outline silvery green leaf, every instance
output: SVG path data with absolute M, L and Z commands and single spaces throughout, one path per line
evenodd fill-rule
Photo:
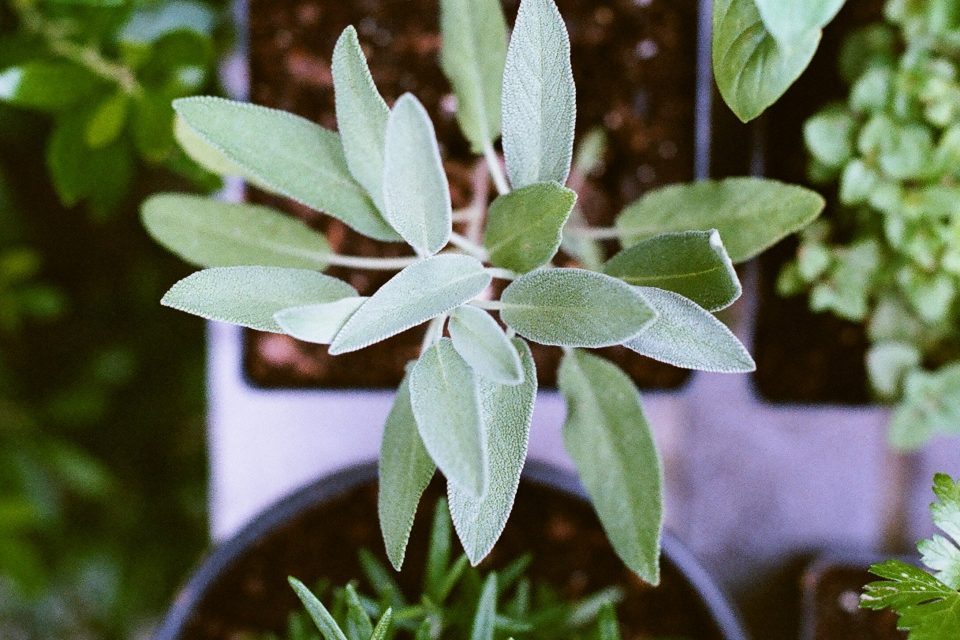
M 150 197 L 143 205 L 141 210 L 143 223 L 150 235 L 159 243 L 188 262 L 203 267 L 256 265 L 323 270 L 326 266 L 326 258 L 332 251 L 323 236 L 296 219 L 266 207 L 256 205 L 227 203 L 204 197 L 178 194 L 161 194 Z
M 558 385 L 566 400 L 568 413 L 564 428 L 564 441 L 613 547 L 625 564 L 639 576 L 654 585 L 659 582 L 659 555 L 663 513 L 662 504 L 662 477 L 659 456 L 640 402 L 639 394 L 628 376 L 611 363 L 583 351 L 573 351 L 564 356 L 559 370 Z
M 393 617 L 393 613 L 392 608 L 388 608 L 383 614 L 375 627 L 369 640 L 384 640 L 388 637 Z
M 390 114 L 387 128 L 384 173 L 383 181 L 386 218 L 402 237 L 421 255 L 433 255 L 447 244 L 452 230 L 452 212 L 450 192 L 433 125 L 424 107 L 414 96 L 405 93 L 395 104 Z
M 338 355 L 358 350 L 388 338 L 452 310 L 477 296 L 490 284 L 491 278 L 479 261 L 469 256 L 454 254 L 431 256 L 407 267 L 386 283 L 358 309 L 335 338 L 330 350 L 331 355 Z
M 441 59 L 443 69 L 452 86 L 457 99 L 457 118 L 461 129 L 475 153 L 482 153 L 485 147 L 492 145 L 500 135 L 501 119 L 500 115 L 502 83 L 507 47 L 507 27 L 500 0 L 441 0 L 441 29 L 443 40 Z
M 331 64 L 335 93 L 335 104 L 337 124 L 349 170 L 358 183 L 363 186 L 381 211 L 384 211 L 383 194 L 384 152 L 389 108 L 379 93 L 371 75 L 354 26 L 346 28 L 336 43 Z
M 501 384 L 514 385 L 520 384 L 524 379 L 519 355 L 497 322 L 486 311 L 466 305 L 458 308 L 451 314 L 448 330 L 454 347 L 475 372 L 482 377 Z
M 448 485 L 450 511 L 458 536 L 471 563 L 475 565 L 488 555 L 503 531 L 512 508 L 527 454 L 528 440 L 537 388 L 537 376 L 535 364 L 529 346 L 522 340 L 514 338 L 513 342 L 523 361 L 523 383 L 516 386 L 503 385 L 481 377 L 478 382 L 483 429 L 487 443 L 489 466 L 489 487 L 481 498 L 473 497 L 453 485 Z
M 716 311 L 727 307 L 740 297 L 742 289 L 735 270 L 717 230 L 667 233 L 640 242 L 620 252 L 607 262 L 603 268 L 604 273 L 621 279 L 630 284 L 655 287 L 672 291 L 692 300 L 709 311 Z
M 639 335 L 624 343 L 626 347 L 640 354 L 681 368 L 722 373 L 740 373 L 754 371 L 756 367 L 752 358 L 746 349 L 726 326 L 707 311 L 688 299 L 674 292 L 650 287 L 638 287 L 641 293 L 658 314 L 653 324 Z
M 496 572 L 491 572 L 484 583 L 477 606 L 471 630 L 470 640 L 493 640 L 496 625 L 497 577 Z
M 727 104 L 742 121 L 747 122 L 757 117 L 785 93 L 809 64 L 820 42 L 821 34 L 819 30 L 810 31 L 787 43 L 779 44 L 766 28 L 754 0 L 713 0 L 713 70 L 720 92 Z
M 880 397 L 893 399 L 898 395 L 902 387 L 903 381 L 909 372 L 921 366 L 922 360 L 922 355 L 917 345 L 906 342 L 891 340 L 884 340 L 872 344 L 867 352 L 866 365 L 869 379 L 874 390 Z
M 718 181 L 707 180 L 692 184 L 670 186 L 653 191 L 627 207 L 619 214 L 616 224 L 623 236 L 625 246 L 662 233 L 695 230 L 705 231 L 717 229 L 734 264 L 747 261 L 788 235 L 802 228 L 819 215 L 825 206 L 825 200 L 812 190 L 772 180 L 753 178 L 730 178 Z
M 503 81 L 502 113 L 503 121 L 503 146 L 507 169 L 513 188 L 519 188 L 540 182 L 566 183 L 572 160 L 576 109 L 575 88 L 570 58 L 570 43 L 564 22 L 553 0 L 522 0 L 508 50 Z
M 330 344 L 343 326 L 362 304 L 366 303 L 367 297 L 348 297 L 336 301 L 295 307 L 279 311 L 274 316 L 274 320 L 284 333 L 302 341 L 318 344 Z
M 163 297 L 161 304 L 207 319 L 229 323 L 267 332 L 281 333 L 282 329 L 273 318 L 277 312 L 293 307 L 333 301 L 357 295 L 353 287 L 337 279 L 309 270 L 273 267 L 236 266 L 206 269 L 193 274 L 175 284 Z
M 252 177 L 258 186 L 335 217 L 362 234 L 378 240 L 395 241 L 400 238 L 378 212 L 371 198 L 350 174 L 339 136 L 303 118 L 274 109 L 212 97 L 195 97 L 176 100 L 173 105 L 183 123 L 209 145 L 242 170 L 245 177 Z
M 576 202 L 576 193 L 556 183 L 539 183 L 518 189 L 497 198 L 489 208 L 484 244 L 490 255 L 490 260 L 493 265 L 521 273 L 528 272 L 549 262 L 556 253 L 560 245 L 562 230 Z
M 346 605 L 346 630 L 345 634 L 349 640 L 369 640 L 373 632 L 373 626 L 369 616 L 362 604 L 359 596 L 353 583 L 347 583 L 344 589 L 344 593 Z
M 299 598 L 325 640 L 348 640 L 333 617 L 316 596 L 301 582 L 291 577 L 288 581 Z
M 531 272 L 514 281 L 501 295 L 501 317 L 507 325 L 532 341 L 547 345 L 596 348 L 617 345 L 635 336 L 646 328 L 655 318 L 656 314 L 636 289 L 620 280 L 606 275 L 579 269 L 546 269 Z
M 907 374 L 903 387 L 903 397 L 892 415 L 889 437 L 890 443 L 895 447 L 902 450 L 915 450 L 920 448 L 936 435 L 957 435 L 960 430 L 960 364 L 954 363 L 933 371 L 917 369 L 911 371 Z
M 780 43 L 787 46 L 811 32 L 819 31 L 832 20 L 843 6 L 845 0 L 806 0 L 802 2 L 793 2 L 781 0 L 755 0 L 757 7 L 766 27 Z
M 476 378 L 469 366 L 456 351 L 449 338 L 443 338 L 421 355 L 410 373 L 411 402 L 420 436 L 430 456 L 449 482 L 473 496 L 482 496 L 488 485 L 488 454 L 480 412 L 480 401 Z
M 424 491 L 434 474 L 436 468 L 420 438 L 410 399 L 409 370 L 401 383 L 386 423 L 380 451 L 378 508 L 379 520 L 388 558 L 395 569 L 400 572 L 419 502 Z
M 174 135 L 177 142 L 186 154 L 195 162 L 209 171 L 220 176 L 242 177 L 256 185 L 256 178 L 251 175 L 246 175 L 244 169 L 227 158 L 225 154 L 209 143 L 189 126 L 180 116 L 176 115 L 174 119 Z

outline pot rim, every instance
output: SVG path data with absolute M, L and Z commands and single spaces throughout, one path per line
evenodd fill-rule
M 153 636 L 154 640 L 177 640 L 201 601 L 218 577 L 240 557 L 249 551 L 261 538 L 306 509 L 340 495 L 360 485 L 376 480 L 378 476 L 378 465 L 376 461 L 368 461 L 341 470 L 315 480 L 274 503 L 241 529 L 237 534 L 212 549 L 201 561 L 179 593 Z M 727 640 L 749 640 L 738 616 L 726 596 L 690 551 L 668 531 L 664 531 L 662 537 L 662 557 L 671 562 L 699 596 L 702 604 L 717 627 Z M 573 474 L 552 464 L 536 460 L 528 460 L 524 468 L 522 478 L 528 481 L 553 488 L 581 500 L 589 501 L 580 482 Z

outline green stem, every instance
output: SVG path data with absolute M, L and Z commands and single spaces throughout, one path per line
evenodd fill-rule
M 577 226 L 569 225 L 565 228 L 564 232 L 574 236 L 595 240 L 608 240 L 617 239 L 630 234 L 630 230 L 623 230 L 613 227 L 600 227 L 596 228 L 583 226 Z
M 520 276 L 516 272 L 506 269 L 493 267 L 489 267 L 485 269 L 493 278 L 505 280 L 515 280 Z
M 510 188 L 505 175 L 503 171 L 499 156 L 494 149 L 491 143 L 487 143 L 484 148 L 484 157 L 486 161 L 492 178 L 497 191 L 500 195 L 504 195 L 510 192 Z
M 401 270 L 423 259 L 416 256 L 404 256 L 392 258 L 380 258 L 334 254 L 326 255 L 324 259 L 328 265 L 362 270 L 381 271 L 396 271 Z
M 506 305 L 500 301 L 488 300 L 474 299 L 469 302 L 470 305 L 481 309 L 493 311 L 498 311 L 504 309 Z
M 461 250 L 473 256 L 482 262 L 486 262 L 489 257 L 486 249 L 482 246 L 457 233 L 452 233 L 450 237 L 450 243 Z
M 447 318 L 447 314 L 443 314 L 430 321 L 423 338 L 420 350 L 422 354 L 442 338 L 444 324 Z

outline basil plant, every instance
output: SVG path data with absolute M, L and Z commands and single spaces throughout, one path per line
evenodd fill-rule
M 813 181 L 836 186 L 839 205 L 836 215 L 809 227 L 802 236 L 796 258 L 783 269 L 778 284 L 782 294 L 808 293 L 810 308 L 866 325 L 870 343 L 866 364 L 871 387 L 879 399 L 896 404 L 889 439 L 898 448 L 913 449 L 925 444 L 934 435 L 960 433 L 960 190 L 960 6 L 955 2 L 889 0 L 886 6 L 887 21 L 851 35 L 841 58 L 843 75 L 851 85 L 846 102 L 829 105 L 805 123 L 805 138 L 811 157 L 810 174 Z
M 152 197 L 143 207 L 144 224 L 159 242 L 203 269 L 173 286 L 163 304 L 206 318 L 328 345 L 332 356 L 353 352 L 425 323 L 420 359 L 410 363 L 385 427 L 380 464 L 380 522 L 390 561 L 400 569 L 420 495 L 438 468 L 447 480 L 451 516 L 470 562 L 476 564 L 491 551 L 509 516 L 525 457 L 538 382 L 529 343 L 563 348 L 558 384 L 569 405 L 564 440 L 616 552 L 640 576 L 656 584 L 662 517 L 661 465 L 637 390 L 628 375 L 588 350 L 621 344 L 641 355 L 689 369 L 733 373 L 755 369 L 749 353 L 713 313 L 733 304 L 742 290 L 732 263 L 746 260 L 819 215 L 824 201 L 812 191 L 771 181 L 745 178 L 665 188 L 651 193 L 622 211 L 614 228 L 587 228 L 568 183 L 574 147 L 575 95 L 567 30 L 553 0 L 523 0 L 511 37 L 498 0 L 442 0 L 443 65 L 457 99 L 461 131 L 485 162 L 498 196 L 455 213 L 433 125 L 418 99 L 407 93 L 388 106 L 375 87 L 354 28 L 345 30 L 332 56 L 338 133 L 276 110 L 209 97 L 176 100 L 179 139 L 190 154 L 216 173 L 241 175 L 253 185 L 329 214 L 370 239 L 409 244 L 411 256 L 387 258 L 339 255 L 319 233 L 269 208 L 169 194 Z M 322 272 L 330 265 L 398 272 L 369 298 Z M 592 268 L 555 268 L 551 262 L 562 244 L 573 255 L 592 255 Z M 600 239 L 619 239 L 624 249 L 608 260 L 596 259 Z M 496 298 L 494 280 L 510 283 Z M 505 170 L 494 145 L 501 138 Z M 454 221 L 465 222 L 466 233 L 454 232 Z

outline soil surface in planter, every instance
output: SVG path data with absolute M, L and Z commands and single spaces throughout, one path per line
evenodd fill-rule
M 809 310 L 806 295 L 783 299 L 775 290 L 776 280 L 783 265 L 796 253 L 796 239 L 788 239 L 761 257 L 760 299 L 755 337 L 754 354 L 758 365 L 755 380 L 761 394 L 767 399 L 782 402 L 820 402 L 862 405 L 870 400 L 866 379 L 864 359 L 867 342 L 863 326 L 839 319 L 830 313 L 815 314 Z M 837 60 L 844 37 L 857 27 L 880 20 L 883 2 L 876 0 L 860 0 L 848 4 L 831 26 L 826 29 L 822 45 L 811 66 L 800 80 L 770 112 L 764 125 L 767 139 L 767 176 L 801 184 L 806 183 L 807 154 L 802 136 L 804 121 L 829 102 L 844 99 L 849 89 L 838 75 Z M 835 197 L 827 191 L 828 209 L 824 215 L 829 216 Z
M 696 0 L 607 0 L 600 2 L 557 0 L 570 31 L 574 72 L 578 88 L 578 136 L 600 125 L 607 130 L 611 141 L 604 165 L 586 180 L 579 202 L 591 224 L 608 226 L 622 207 L 651 188 L 693 178 L 694 118 L 698 5 Z M 426 106 L 437 128 L 456 208 L 470 203 L 474 190 L 472 178 L 476 162 L 454 121 L 455 100 L 437 62 L 440 48 L 437 0 L 250 0 L 251 101 L 296 113 L 335 129 L 334 98 L 329 60 L 338 36 L 347 25 L 356 25 L 378 87 L 389 104 L 406 91 L 413 92 Z M 326 347 L 301 343 L 281 335 L 247 333 L 246 369 L 252 382 L 265 387 L 393 387 L 402 379 L 404 364 L 418 355 L 422 328 L 357 353 L 331 358 Z M 396 255 L 408 252 L 402 245 L 386 245 L 363 238 L 337 222 L 285 201 L 253 192 L 251 199 L 274 205 L 324 230 L 334 247 L 343 254 Z M 618 348 L 604 354 L 626 369 L 642 387 L 674 388 L 685 382 L 688 373 Z M 346 279 L 363 294 L 369 294 L 389 278 L 389 274 L 331 269 L 330 274 Z M 554 385 L 560 350 L 537 347 L 535 354 L 542 385 Z M 503 3 L 510 21 L 516 13 L 518 0 Z
M 497 568 L 528 552 L 534 556 L 529 575 L 533 581 L 552 584 L 568 599 L 580 598 L 610 585 L 618 585 L 625 590 L 626 598 L 617 608 L 625 639 L 682 638 L 686 640 L 718 640 L 722 639 L 699 598 L 675 567 L 663 560 L 661 585 L 653 589 L 634 576 L 613 553 L 590 505 L 543 485 L 523 481 L 512 516 L 503 535 L 483 567 Z M 307 511 L 266 538 L 222 576 L 199 605 L 181 640 L 227 640 L 244 631 L 282 630 L 290 612 L 299 611 L 299 604 L 285 580 L 290 574 L 311 585 L 324 578 L 340 585 L 363 576 L 356 557 L 360 548 L 370 549 L 386 564 L 377 518 L 376 484 L 368 484 Z M 422 500 L 402 573 L 394 575 L 410 599 L 419 594 L 433 505 L 443 492 L 440 483 L 435 481 Z
M 807 621 L 809 633 L 804 637 L 813 640 L 906 640 L 908 633 L 896 630 L 897 615 L 890 611 L 872 611 L 859 609 L 859 598 L 865 584 L 879 579 L 860 567 L 837 565 L 807 574 L 804 587 L 807 593 L 809 607 L 807 615 L 811 617 Z

